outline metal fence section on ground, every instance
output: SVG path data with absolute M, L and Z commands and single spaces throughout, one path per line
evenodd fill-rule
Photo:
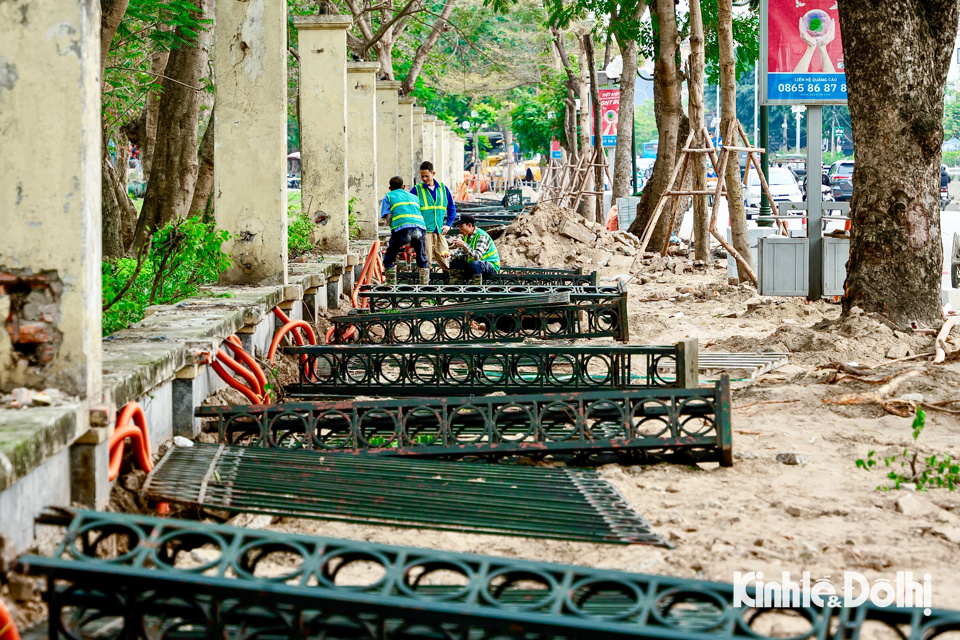
M 27 574 L 46 577 L 50 640 L 103 636 L 151 640 L 170 637 L 391 640 L 614 640 L 717 640 L 772 640 L 783 635 L 783 624 L 791 637 L 818 640 L 866 637 L 866 633 L 912 640 L 945 637 L 960 627 L 960 612 L 916 607 L 839 606 L 815 605 L 795 608 L 735 606 L 735 585 L 723 583 L 344 540 L 111 513 L 64 510 L 41 517 L 40 523 L 68 527 L 65 538 L 51 556 L 23 556 L 19 568 Z M 757 591 L 748 586 L 742 594 L 753 600 Z
M 634 462 L 676 458 L 688 462 L 719 461 L 722 466 L 732 466 L 730 382 L 725 376 L 710 389 L 609 390 L 560 394 L 291 403 L 268 405 L 198 407 L 194 415 L 210 421 L 205 428 L 215 430 L 221 443 L 267 448 L 303 448 L 326 452 L 374 456 L 459 458 L 464 457 L 502 458 L 519 456 L 586 463 L 595 455 L 614 451 L 620 460 Z
M 622 342 L 629 340 L 626 297 L 600 299 L 571 303 L 569 292 L 530 296 L 503 297 L 475 303 L 387 311 L 380 313 L 360 313 L 331 319 L 334 328 L 333 341 L 339 344 L 350 342 L 361 344 L 419 344 L 495 342 L 517 342 L 527 340 L 561 340 L 611 337 Z
M 373 285 L 362 287 L 359 296 L 369 299 L 371 311 L 401 308 L 411 308 L 480 301 L 512 296 L 525 296 L 550 293 L 569 293 L 571 301 L 576 302 L 590 300 L 621 297 L 625 299 L 627 294 L 622 282 L 612 286 L 563 286 L 529 285 Z
M 498 273 L 483 275 L 483 283 L 493 285 L 530 285 L 553 286 L 598 286 L 598 273 L 594 271 L 588 274 L 562 273 L 523 271 L 508 271 L 502 270 Z M 430 285 L 445 285 L 449 283 L 449 272 L 433 269 L 430 276 Z M 418 282 L 418 271 L 398 271 L 397 280 L 399 284 L 413 284 Z
M 672 345 L 659 346 L 619 345 L 600 346 L 545 344 L 369 345 L 335 345 L 286 347 L 284 351 L 297 357 L 300 381 L 286 387 L 287 394 L 295 397 L 333 395 L 376 395 L 399 396 L 475 395 L 497 392 L 509 393 L 583 391 L 638 388 L 696 388 L 698 384 L 697 343 L 694 338 Z M 667 363 L 671 364 L 672 374 L 666 375 Z
M 491 464 L 469 464 L 429 460 L 328 455 L 306 450 L 198 444 L 191 447 L 173 447 L 157 464 L 143 486 L 144 495 L 158 501 L 192 504 L 214 509 L 387 526 L 422 528 L 480 534 L 507 535 L 599 543 L 673 546 L 651 532 L 648 523 L 635 511 L 617 490 L 594 471 Z

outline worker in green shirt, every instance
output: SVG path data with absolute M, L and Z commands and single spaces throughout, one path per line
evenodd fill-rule
M 408 244 L 414 249 L 419 270 L 419 284 L 429 284 L 429 264 L 426 256 L 425 239 L 425 224 L 421 213 L 418 199 L 406 191 L 403 179 L 397 175 L 389 180 L 390 190 L 382 200 L 381 211 L 381 219 L 390 216 L 391 233 L 383 262 L 387 284 L 396 284 L 396 268 L 394 264 L 399 251 Z

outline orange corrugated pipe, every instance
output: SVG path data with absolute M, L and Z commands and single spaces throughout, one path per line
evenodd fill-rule
M 130 438 L 136 460 L 142 470 L 149 473 L 153 469 L 149 440 L 149 435 L 144 414 L 140 405 L 134 401 L 125 405 L 118 416 L 115 430 L 109 440 L 109 468 L 108 479 L 113 482 L 119 474 L 123 456 L 124 440 Z M 132 419 L 133 425 L 129 424 Z
M 0 640 L 20 640 L 20 636 L 11 614 L 2 601 L 0 599 Z
M 298 328 L 302 328 L 306 331 L 309 342 L 313 345 L 317 343 L 315 334 L 312 327 L 306 322 L 302 320 L 290 321 L 281 327 L 275 335 L 270 347 L 268 354 L 268 359 L 271 364 L 274 362 L 277 350 L 281 340 L 286 334 Z M 293 334 L 298 345 L 303 346 L 303 340 L 295 330 Z

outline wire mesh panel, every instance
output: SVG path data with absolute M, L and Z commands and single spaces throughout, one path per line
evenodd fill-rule
M 336 539 L 113 513 L 64 510 L 43 515 L 38 522 L 68 527 L 64 539 L 51 556 L 23 556 L 19 568 L 30 575 L 46 577 L 50 638 L 114 637 L 119 638 L 254 638 L 352 640 L 716 640 L 770 640 L 786 637 L 808 640 L 845 640 L 851 638 L 895 638 L 917 640 L 945 637 L 960 628 L 960 612 L 917 607 L 833 606 L 813 604 L 796 609 L 737 605 L 735 585 L 671 577 Z M 740 594 L 752 600 L 759 594 L 749 586 Z
M 671 545 L 650 531 L 650 526 L 610 484 L 593 471 L 508 465 L 463 464 L 455 462 L 317 454 L 313 451 L 198 444 L 191 447 L 173 447 L 154 468 L 143 487 L 144 494 L 153 500 L 193 504 L 216 509 L 368 524 L 601 543 Z
M 304 448 L 333 453 L 342 452 L 364 455 L 430 458 L 483 457 L 496 458 L 517 456 L 563 458 L 578 463 L 599 452 L 615 452 L 626 458 L 667 459 L 678 457 L 683 461 L 718 461 L 724 466 L 732 465 L 729 380 L 725 376 L 710 389 L 612 390 L 558 394 L 293 403 L 270 405 L 197 407 L 196 416 L 210 421 L 206 427 L 217 432 L 221 443 L 270 448 Z
M 624 303 L 627 295 L 622 283 L 612 286 L 593 287 L 579 286 L 509 285 L 375 285 L 361 287 L 360 296 L 368 299 L 371 311 L 445 305 L 479 301 L 514 296 L 526 296 L 551 293 L 569 293 L 571 301 L 578 303 L 591 300 L 624 298 Z
M 549 340 L 611 337 L 624 342 L 628 340 L 626 296 L 582 301 L 576 304 L 570 302 L 570 293 L 558 293 L 495 298 L 480 302 L 408 309 L 393 309 L 378 313 L 362 313 L 333 318 L 335 343 L 354 342 L 360 344 L 430 344 L 456 342 L 516 342 L 530 339 Z
M 500 391 L 510 393 L 612 389 L 696 386 L 696 344 L 692 349 L 684 342 L 669 346 L 607 345 L 599 346 L 544 344 L 467 344 L 424 346 L 416 345 L 327 345 L 286 347 L 284 351 L 298 357 L 299 382 L 286 387 L 287 394 L 295 397 L 326 395 L 389 395 L 410 396 L 478 395 Z

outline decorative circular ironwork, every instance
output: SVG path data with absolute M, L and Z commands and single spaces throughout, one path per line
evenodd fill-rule
M 522 611 L 532 611 L 543 609 L 557 597 L 557 583 L 553 576 L 546 572 L 531 569 L 521 570 L 515 568 L 507 567 L 496 570 L 489 575 L 481 591 L 481 596 L 489 605 L 499 608 L 510 609 Z M 522 592 L 523 598 L 510 598 L 512 591 Z
M 231 567 L 239 576 L 251 579 L 265 580 L 270 582 L 295 583 L 300 582 L 306 559 L 310 555 L 309 551 L 298 543 L 291 541 L 278 542 L 274 541 L 255 540 L 241 547 L 231 562 Z
M 333 450 L 353 447 L 353 442 L 351 431 L 351 418 L 347 413 L 339 410 L 328 410 L 319 414 L 314 422 L 313 441 L 315 447 L 326 450 Z
M 541 427 L 541 433 L 546 440 L 555 441 L 563 441 L 580 437 L 579 423 L 576 406 L 563 402 L 551 402 L 541 408 L 539 416 Z
M 492 416 L 492 423 L 496 429 L 496 442 L 517 442 L 525 440 L 536 433 L 536 418 L 535 411 L 529 406 L 516 403 L 512 403 L 499 407 Z

